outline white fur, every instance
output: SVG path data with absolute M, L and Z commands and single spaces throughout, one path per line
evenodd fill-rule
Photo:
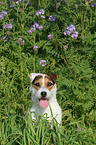
M 31 85 L 30 92 L 31 90 L 31 98 L 33 103 L 32 105 L 32 109 L 31 107 L 30 112 L 35 112 L 37 114 L 42 115 L 46 113 L 47 113 L 47 115 L 50 119 L 51 121 L 51 113 L 50 108 L 51 106 L 51 110 L 52 108 L 53 117 L 56 118 L 56 119 L 59 124 L 61 123 L 62 113 L 61 109 L 57 101 L 56 96 L 56 85 L 55 83 L 55 88 L 51 89 L 51 91 L 49 91 L 46 87 L 45 89 L 44 80 L 45 74 L 35 73 L 31 73 L 30 77 L 31 81 L 32 82 L 37 75 L 41 75 L 43 76 L 43 80 L 41 81 L 43 81 L 43 85 L 41 87 L 38 91 Z M 50 105 L 50 107 L 49 106 L 49 104 L 47 108 L 44 108 L 40 107 L 39 102 L 38 98 L 39 100 L 41 96 L 41 92 L 43 91 L 46 91 L 47 92 L 47 96 L 45 97 L 49 100 L 48 102 Z M 35 116 L 35 115 L 36 114 L 32 113 L 32 119 L 36 119 Z

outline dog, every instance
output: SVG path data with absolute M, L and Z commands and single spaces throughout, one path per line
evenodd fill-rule
M 32 109 L 31 107 L 30 112 L 35 112 L 37 114 L 42 116 L 43 115 L 46 113 L 47 113 L 47 118 L 48 116 L 50 121 L 52 119 L 51 112 L 52 111 L 53 116 L 57 121 L 59 125 L 61 123 L 62 115 L 62 111 L 57 101 L 56 96 L 56 81 L 58 77 L 58 75 L 54 73 L 50 74 L 33 73 L 30 74 L 31 84 L 31 89 L 30 87 L 31 94 L 31 98 L 33 103 L 32 105 Z M 32 118 L 33 119 L 37 120 L 36 119 L 36 117 L 34 113 L 31 114 Z

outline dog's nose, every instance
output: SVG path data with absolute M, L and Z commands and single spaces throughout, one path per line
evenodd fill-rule
M 42 97 L 46 97 L 47 93 L 44 91 L 42 92 L 41 93 Z

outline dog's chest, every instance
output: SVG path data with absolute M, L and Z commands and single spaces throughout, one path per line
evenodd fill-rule
M 57 104 L 57 100 L 54 100 L 55 101 L 50 103 L 50 104 L 51 105 L 46 108 L 45 109 L 38 106 L 34 106 L 34 104 L 32 108 L 31 107 L 31 112 L 35 112 L 37 114 L 41 115 L 41 116 L 45 114 L 47 114 L 47 117 L 52 117 L 50 116 L 56 117 L 58 113 L 59 115 L 61 113 L 61 109 L 58 103 Z M 35 117 L 35 116 L 34 115 L 34 117 Z

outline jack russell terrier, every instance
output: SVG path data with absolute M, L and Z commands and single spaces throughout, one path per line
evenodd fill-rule
M 53 73 L 51 74 L 46 74 L 36 73 L 32 73 L 30 74 L 31 84 L 32 82 L 30 90 L 31 92 L 31 97 L 33 104 L 32 103 L 32 108 L 30 109 L 30 113 L 31 112 L 35 112 L 37 114 L 42 115 L 46 113 L 47 113 L 47 117 L 51 118 L 51 111 L 52 110 L 53 117 L 56 119 L 59 124 L 61 123 L 62 113 L 61 109 L 57 101 L 56 96 L 56 80 L 58 76 L 56 76 L 58 75 Z M 32 119 L 36 119 L 35 114 L 33 113 L 32 114 L 31 113 Z M 50 108 L 51 106 L 51 110 L 50 111 Z M 49 120 L 51 120 L 50 118 Z

